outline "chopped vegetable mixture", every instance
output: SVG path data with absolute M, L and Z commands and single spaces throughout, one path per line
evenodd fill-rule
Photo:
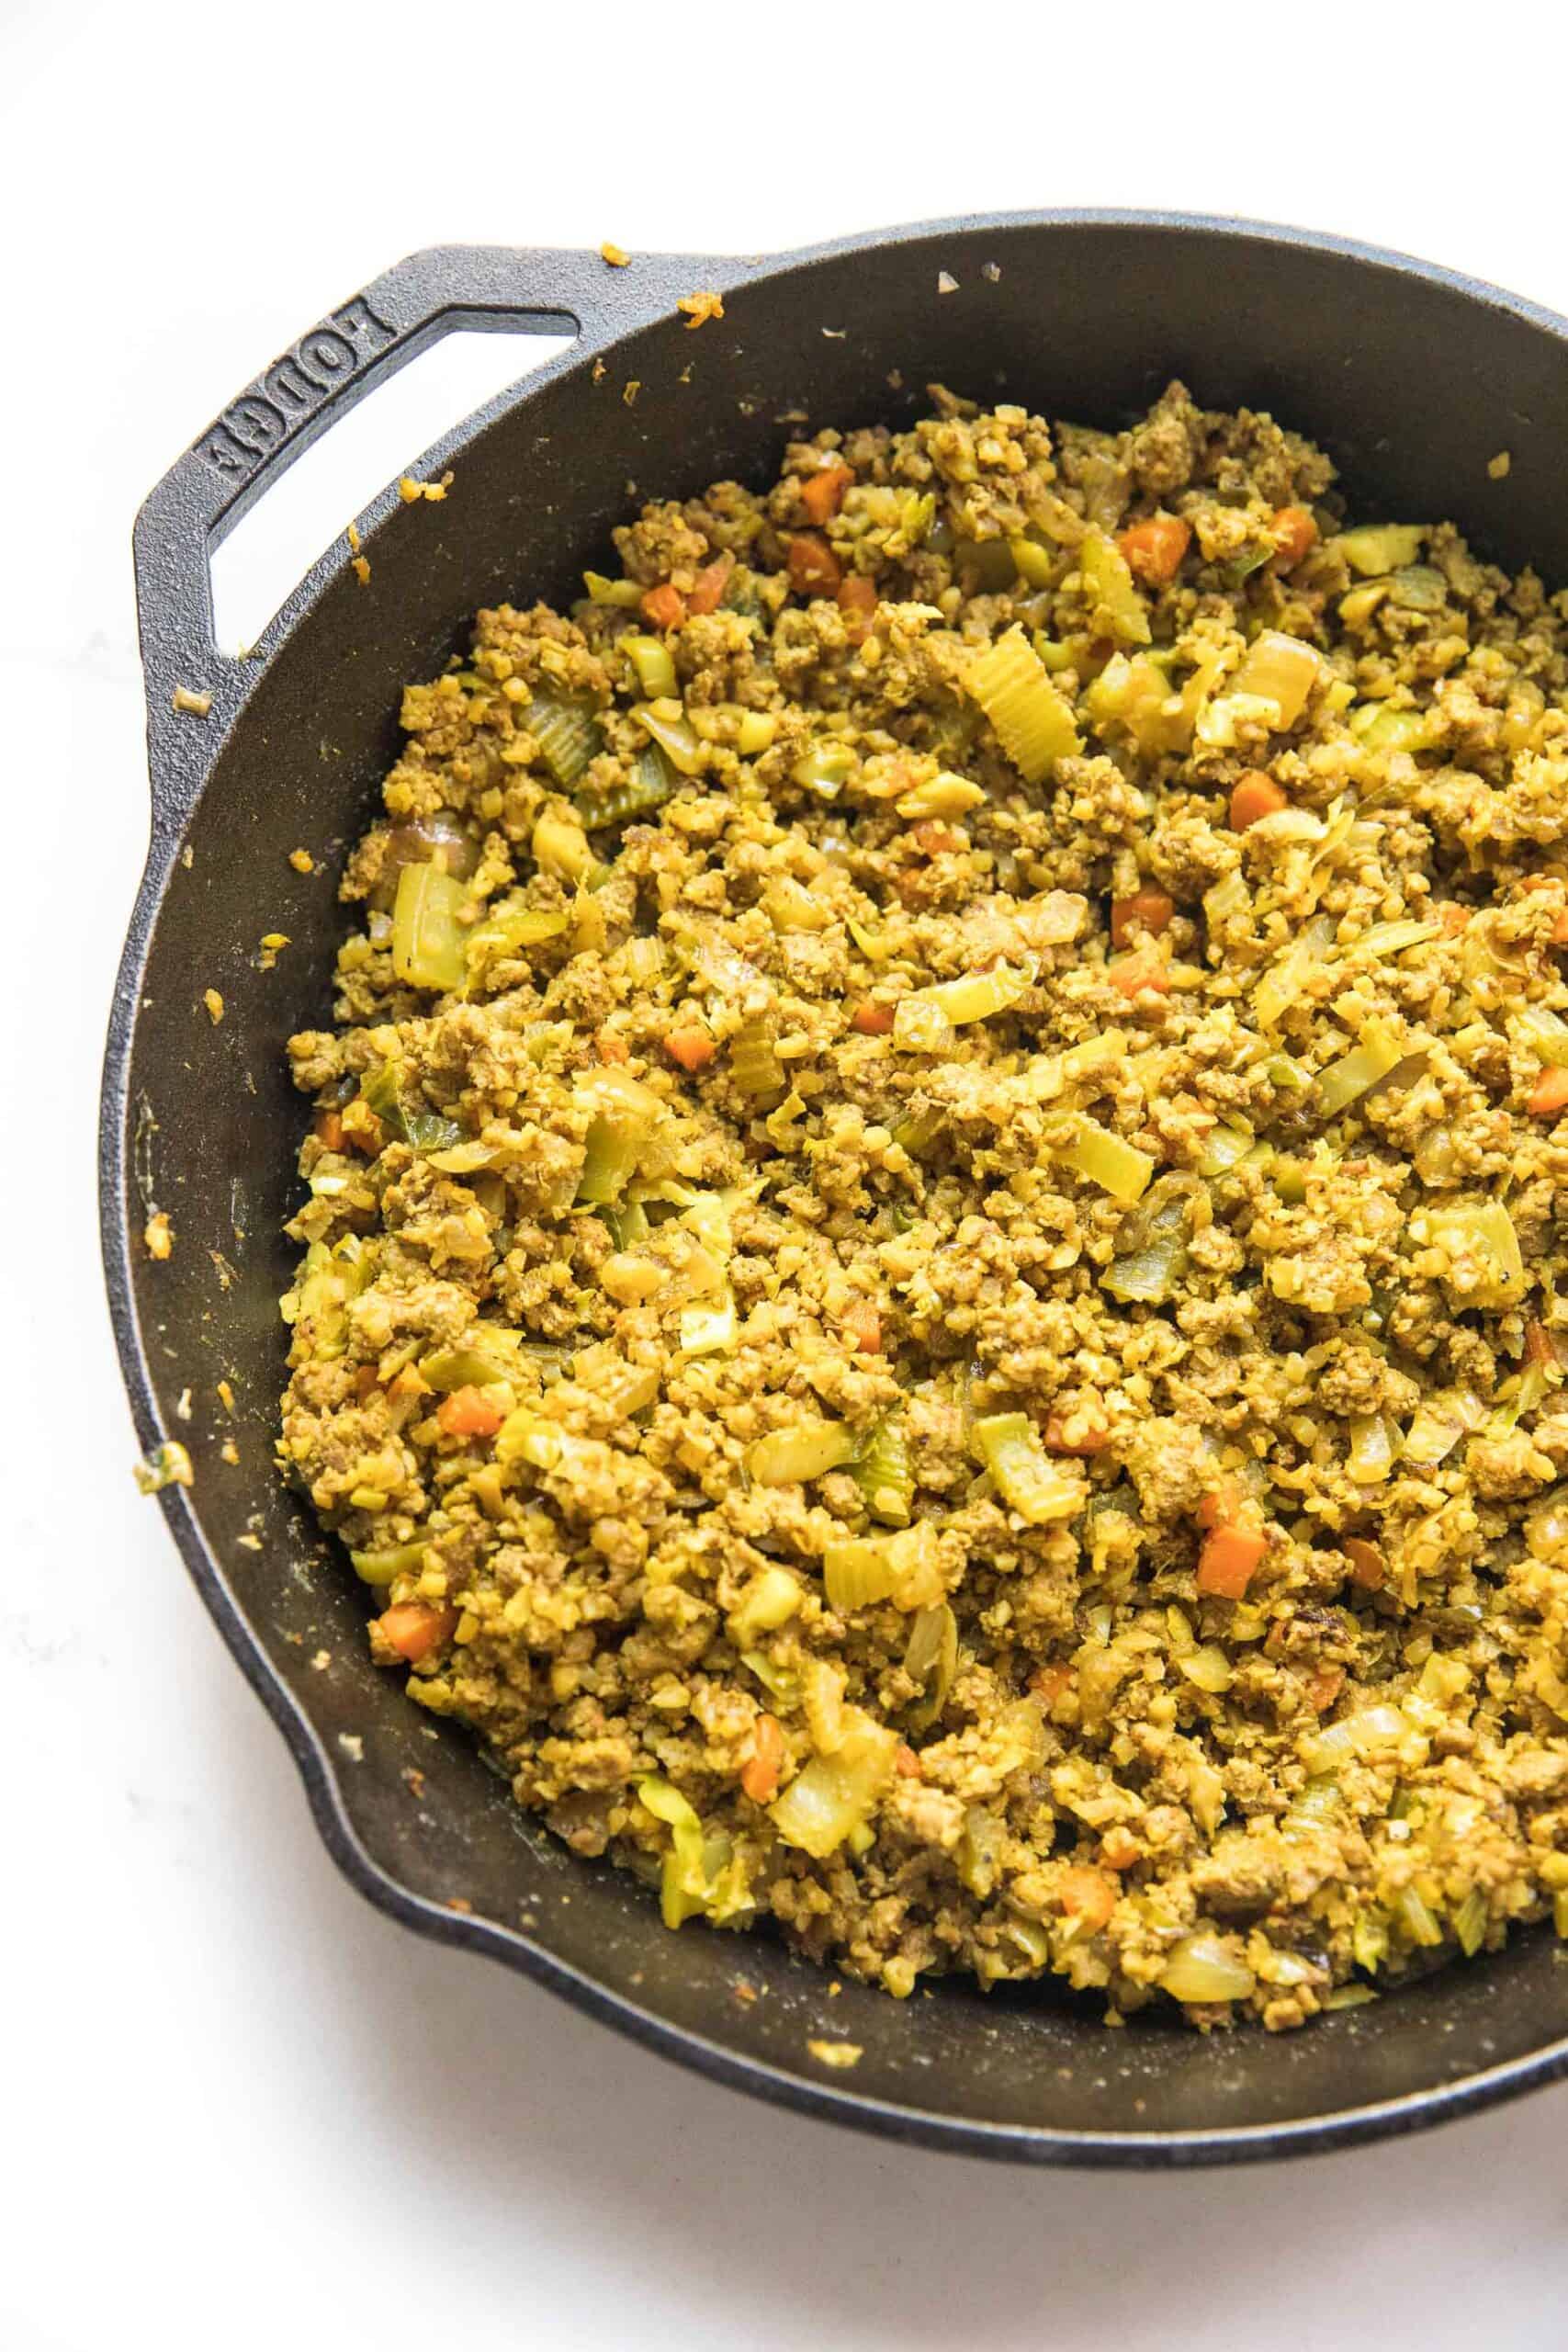
M 925 1973 L 1066 1980 L 1119 2018 L 1162 1995 L 1197 2022 L 1292 2027 L 1545 1914 L 1568 1934 L 1568 600 L 1477 561 L 1450 524 L 1346 517 L 1325 457 L 1265 415 L 1205 413 L 1175 384 L 1139 424 L 1112 435 L 933 393 L 928 418 L 791 443 L 776 484 L 645 506 L 573 608 L 481 612 L 468 656 L 404 695 L 405 748 L 342 884 L 361 922 L 339 953 L 337 1027 L 291 1041 L 296 1081 L 313 1099 L 281 1459 L 375 1594 L 371 1649 L 427 1710 L 468 1723 L 558 1837 L 648 1880 L 671 1927 L 774 1919 L 801 1951 L 907 1996 Z

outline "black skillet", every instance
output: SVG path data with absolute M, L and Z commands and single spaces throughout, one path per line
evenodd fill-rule
M 303 1110 L 283 1075 L 287 1035 L 328 1020 L 336 860 L 366 819 L 395 745 L 400 685 L 440 667 L 477 607 L 508 597 L 570 597 L 634 493 L 687 494 L 717 477 L 767 480 L 792 424 L 907 419 L 931 380 L 1089 422 L 1124 421 L 1177 373 L 1210 405 L 1264 405 L 1328 445 L 1365 514 L 1457 518 L 1485 553 L 1568 581 L 1568 505 L 1559 481 L 1568 435 L 1568 323 L 1491 288 L 1404 258 L 1290 231 L 1159 216 L 1046 213 L 903 230 L 775 261 L 639 255 L 620 270 L 588 254 L 453 249 L 412 255 L 324 319 L 234 401 L 151 494 L 134 534 L 152 790 L 152 845 L 115 994 L 101 1103 L 102 1235 L 114 1323 L 141 1441 L 186 1440 L 197 1481 L 161 1500 L 206 1606 L 291 1747 L 331 1853 L 361 1892 L 411 1927 L 503 1960 L 671 2056 L 761 2095 L 935 2147 L 1043 2162 L 1181 2165 L 1314 2150 L 1426 2125 L 1568 2071 L 1568 1976 L 1549 1932 L 1286 2038 L 1248 2030 L 1205 2039 L 1153 2018 L 1114 2033 L 1051 1992 L 982 1995 L 957 1983 L 901 2004 L 851 1984 L 829 2000 L 825 1978 L 765 1939 L 660 1928 L 652 1900 L 627 1878 L 576 1860 L 520 1815 L 465 1736 L 435 1731 L 367 1656 L 355 1582 L 268 1467 L 289 1255 L 280 1241 Z M 415 470 L 456 476 L 446 503 L 407 505 L 389 489 L 360 518 L 372 578 L 362 586 L 341 541 L 311 569 L 244 661 L 214 650 L 208 555 L 250 502 L 367 386 L 455 326 L 573 334 L 574 346 L 445 438 Z M 178 1238 L 167 1262 L 152 1261 L 140 1238 L 151 1204 L 169 1212 Z M 723 291 L 726 316 L 690 332 L 676 299 L 706 287 Z M 808 2052 L 815 2037 L 861 2045 L 853 2071 L 831 2071 Z M 287 863 L 300 844 L 323 862 L 309 877 Z M 271 969 L 257 949 L 266 933 L 288 935 Z M 233 1423 L 214 1400 L 220 1378 L 234 1389 Z M 201 1006 L 209 987 L 225 1000 L 220 1027 Z

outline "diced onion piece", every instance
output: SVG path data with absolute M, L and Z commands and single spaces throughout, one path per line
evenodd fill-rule
M 1346 952 L 1364 953 L 1379 957 L 1403 953 L 1410 947 L 1438 935 L 1439 926 L 1413 919 L 1372 924 Z
M 461 987 L 466 978 L 465 933 L 457 916 L 468 897 L 467 886 L 434 865 L 408 865 L 400 870 L 393 916 L 391 950 L 395 977 L 407 985 L 445 991 Z
M 1053 1157 L 1126 1204 L 1137 1201 L 1146 1188 L 1156 1164 L 1152 1157 L 1082 1115 L 1069 1142 L 1053 1148 Z
M 906 1611 L 939 1605 L 944 1591 L 936 1529 L 929 1521 L 896 1532 L 828 1545 L 823 1557 L 824 1586 L 830 1606 L 840 1611 L 868 1607 L 888 1599 Z
M 1253 1973 L 1236 1958 L 1231 1945 L 1219 1935 L 1199 1931 L 1183 1937 L 1171 1950 L 1158 1981 L 1161 1989 L 1181 2003 L 1201 2005 L 1223 2003 L 1248 1997 L 1256 1986 Z
M 529 847 L 538 870 L 560 880 L 584 885 L 590 878 L 598 862 L 581 823 L 557 807 L 547 807 L 534 826 Z
M 1080 1474 L 1067 1470 L 1046 1455 L 1028 1415 L 1018 1412 L 984 1417 L 976 1423 L 975 1435 L 987 1466 L 1003 1500 L 1032 1526 L 1074 1518 L 1084 1506 L 1086 1492 Z
M 1314 1083 L 1314 1107 L 1324 1118 L 1335 1118 L 1388 1076 L 1411 1049 L 1387 1024 L 1374 1019 L 1367 1022 L 1355 1048 L 1319 1072 Z
M 959 817 L 985 803 L 987 796 L 983 787 L 951 772 L 945 771 L 903 793 L 895 803 L 897 813 L 909 820 Z
M 682 1356 L 689 1358 L 732 1350 L 737 1340 L 737 1317 L 734 1297 L 728 1290 L 717 1302 L 709 1300 L 682 1306 L 680 1316 L 680 1346 Z
M 1322 961 L 1337 928 L 1332 917 L 1320 916 L 1308 922 L 1299 938 L 1281 953 L 1259 978 L 1254 991 L 1253 1005 L 1257 1018 L 1265 1028 L 1272 1028 L 1300 999 L 1303 984 L 1309 971 Z
M 1525 1293 L 1526 1276 L 1519 1242 L 1507 1209 L 1500 1201 L 1466 1201 L 1428 1210 L 1425 1223 L 1430 1238 L 1450 1259 L 1447 1287 L 1464 1306 L 1500 1310 L 1517 1303 Z
M 727 1629 L 738 1649 L 750 1649 L 760 1634 L 778 1630 L 799 1611 L 805 1595 L 795 1575 L 779 1566 L 768 1566 L 750 1579 L 727 1621 Z
M 829 1858 L 861 1826 L 893 1776 L 899 1736 L 858 1709 L 847 1710 L 843 1742 L 833 1755 L 813 1757 L 769 1810 L 780 1838 L 820 1860 Z
M 923 1730 L 935 1723 L 941 1713 L 957 1668 L 957 1625 L 952 1607 L 944 1601 L 920 1611 L 914 1616 L 904 1660 L 905 1672 L 924 1687 L 924 1695 L 906 1711 L 903 1719 L 907 1730 Z
M 1379 1483 L 1387 1478 L 1394 1464 L 1397 1434 L 1386 1418 L 1377 1414 L 1354 1417 L 1349 1422 L 1350 1441 L 1347 1467 L 1350 1478 L 1362 1486 Z
M 677 697 L 678 683 L 673 658 L 669 649 L 660 638 L 633 632 L 622 638 L 619 644 L 632 664 L 642 695 L 650 700 Z
M 755 1483 L 768 1487 L 807 1483 L 851 1461 L 857 1451 L 857 1437 L 846 1424 L 822 1421 L 775 1430 L 751 1444 L 746 1457 L 747 1470 Z
M 1147 610 L 1134 583 L 1133 573 L 1119 547 L 1103 533 L 1092 526 L 1085 534 L 1079 552 L 1080 568 L 1089 597 L 1110 623 L 1112 635 L 1123 645 L 1146 645 L 1151 634 Z
M 1544 1007 L 1526 1006 L 1514 1014 L 1511 1025 L 1517 1042 L 1551 1068 L 1568 1068 L 1568 1024 L 1555 1012 Z
M 1181 1673 L 1198 1688 L 1210 1694 L 1218 1695 L 1228 1690 L 1233 1679 L 1233 1669 L 1224 1651 L 1218 1645 L 1206 1644 L 1179 1657 L 1177 1663 Z
M 953 1027 L 998 1014 L 1018 1001 L 1032 985 L 1033 972 L 1030 967 L 999 964 L 985 974 L 966 975 L 959 979 L 918 989 L 901 999 L 896 1009 L 893 1035 L 895 1046 L 930 1051 L 931 1038 L 944 1042 Z
M 1007 756 L 1028 783 L 1040 784 L 1051 774 L 1059 759 L 1081 750 L 1081 741 L 1069 705 L 1052 684 L 1049 675 L 1020 627 L 1014 626 L 971 664 L 964 681 L 966 690 L 985 712 Z
M 1294 726 L 1321 672 L 1321 660 L 1314 649 L 1303 641 L 1274 630 L 1263 630 L 1250 646 L 1227 687 L 1227 697 L 1247 696 L 1273 702 L 1279 708 L 1279 728 L 1287 729 Z
M 1244 1125 L 1231 1125 L 1223 1123 L 1212 1130 L 1204 1144 L 1198 1164 L 1198 1172 L 1205 1178 L 1215 1178 L 1238 1163 L 1251 1149 L 1256 1139 L 1251 1130 Z
M 1389 574 L 1416 560 L 1427 526 L 1391 524 L 1360 526 L 1339 536 L 1335 544 L 1353 571 L 1364 576 Z
M 1433 729 L 1433 714 L 1427 710 L 1381 702 L 1360 706 L 1351 711 L 1348 722 L 1351 731 L 1367 749 L 1385 752 L 1413 752 L 1429 747 Z
M 1404 1441 L 1404 1459 L 1420 1467 L 1435 1467 L 1444 1460 L 1463 1437 L 1479 1427 L 1485 1417 L 1485 1406 L 1471 1389 L 1456 1388 L 1431 1396 L 1419 1406 Z
M 575 1092 L 592 1107 L 592 1116 L 585 1138 L 583 1169 L 577 1199 L 592 1205 L 615 1201 L 631 1178 L 663 1113 L 659 1096 L 615 1067 L 597 1070 L 579 1081 Z
M 663 697 L 633 706 L 630 714 L 643 728 L 680 774 L 688 777 L 699 773 L 703 764 L 703 749 L 679 702 L 671 697 Z

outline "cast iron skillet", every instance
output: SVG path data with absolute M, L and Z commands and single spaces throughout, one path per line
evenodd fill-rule
M 292 1749 L 328 1849 L 361 1892 L 406 1924 L 521 1968 L 601 2018 L 719 2079 L 834 2119 L 950 2150 L 1046 2162 L 1180 2165 L 1319 2149 L 1429 2123 L 1568 2072 L 1568 1978 L 1547 1935 L 1282 2039 L 1250 2031 L 1205 2039 L 1151 2018 L 1112 2033 L 1050 1991 L 980 1994 L 955 1984 L 902 2004 L 804 1967 L 763 1939 L 661 1929 L 650 1899 L 626 1877 L 576 1861 L 521 1815 L 465 1737 L 431 1725 L 366 1656 L 361 1596 L 268 1464 L 288 1256 L 280 1242 L 302 1109 L 283 1074 L 289 1032 L 328 1021 L 336 859 L 365 820 L 394 748 L 400 685 L 440 667 L 477 607 L 506 597 L 570 597 L 633 494 L 689 494 L 718 476 L 764 480 L 792 424 L 907 418 L 930 380 L 1092 422 L 1124 420 L 1178 372 L 1209 405 L 1264 404 L 1326 443 L 1370 514 L 1458 518 L 1485 551 L 1568 580 L 1568 503 L 1558 492 L 1568 425 L 1568 323 L 1487 288 L 1397 256 L 1288 231 L 1133 214 L 1042 214 L 913 228 L 772 262 L 642 255 L 619 271 L 585 254 L 486 249 L 420 253 L 333 312 L 234 401 L 152 493 L 134 535 L 153 795 L 151 852 L 124 954 L 109 1031 L 101 1122 L 102 1233 L 114 1323 L 141 1440 L 186 1439 L 197 1465 L 194 1491 L 165 1491 L 163 1509 L 205 1603 Z M 314 567 L 243 662 L 214 650 L 207 556 L 251 500 L 367 385 L 455 325 L 577 334 L 574 347 L 444 439 L 417 470 L 456 475 L 446 503 L 404 505 L 390 489 L 360 518 L 372 579 L 355 578 L 342 541 Z M 675 299 L 707 286 L 723 290 L 726 317 L 687 332 Z M 152 1202 L 172 1216 L 175 1254 L 154 1264 L 139 1240 Z M 831 2072 L 807 2052 L 813 2036 L 861 2044 L 855 2070 Z M 171 708 L 178 686 L 212 696 L 205 718 Z M 276 930 L 291 943 L 263 970 L 257 943 Z M 323 863 L 307 878 L 286 862 L 301 843 Z M 220 1377 L 235 1391 L 231 1425 L 214 1399 Z M 209 986 L 225 999 L 220 1027 L 201 1008 Z M 1494 481 L 1486 460 L 1506 447 L 1512 470 Z

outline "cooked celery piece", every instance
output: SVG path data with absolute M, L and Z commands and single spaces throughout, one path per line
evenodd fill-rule
M 1103 1188 L 1116 1198 L 1129 1204 L 1138 1201 L 1151 1178 L 1156 1163 L 1149 1155 L 1083 1115 L 1078 1116 L 1074 1135 L 1064 1144 L 1052 1146 L 1052 1158 Z
M 805 1597 L 800 1584 L 787 1569 L 771 1566 L 758 1573 L 746 1587 L 727 1622 L 727 1630 L 739 1649 L 750 1649 L 761 1634 L 776 1631 L 798 1612 Z
M 627 781 L 604 792 L 580 791 L 574 801 L 580 820 L 590 831 L 617 827 L 656 810 L 671 798 L 678 788 L 679 779 L 672 764 L 657 742 L 645 745 Z
M 1549 1066 L 1568 1068 L 1568 1025 L 1559 1014 L 1544 1007 L 1525 1006 L 1513 1015 L 1510 1025 L 1516 1041 Z
M 1380 958 L 1403 953 L 1411 947 L 1438 935 L 1438 925 L 1412 919 L 1373 924 L 1344 952 L 1369 954 Z
M 1364 576 L 1388 574 L 1416 561 L 1427 526 L 1386 524 L 1362 526 L 1340 535 L 1334 543 L 1353 571 Z
M 986 1416 L 975 1423 L 975 1435 L 987 1467 L 1003 1500 L 1032 1526 L 1076 1517 L 1087 1498 L 1081 1476 L 1056 1464 L 1045 1454 L 1029 1416 L 1021 1411 Z
M 637 1797 L 647 1810 L 671 1829 L 671 1846 L 664 1858 L 661 1875 L 661 1914 L 666 1927 L 677 1929 L 687 1917 L 701 1914 L 716 1924 L 748 1916 L 753 1907 L 741 1864 L 728 1836 L 705 1837 L 694 1809 L 668 1781 L 652 1775 L 637 1783 Z
M 1441 1944 L 1444 1939 L 1441 1925 L 1426 1901 L 1414 1887 L 1406 1887 L 1398 1894 L 1393 1904 L 1394 1914 L 1411 1942 L 1422 1947 L 1435 1947 Z
M 809 1483 L 852 1460 L 859 1445 L 854 1432 L 847 1424 L 822 1421 L 799 1424 L 773 1431 L 749 1446 L 745 1466 L 754 1484 L 768 1487 Z
M 1258 697 L 1278 706 L 1280 729 L 1294 727 L 1322 671 L 1322 661 L 1314 649 L 1303 641 L 1278 631 L 1265 629 L 1251 644 L 1227 688 L 1228 696 Z
M 707 1300 L 682 1306 L 680 1316 L 680 1344 L 682 1356 L 688 1358 L 730 1351 L 737 1340 L 737 1315 L 733 1295 L 727 1290 L 717 1302 Z
M 428 1387 L 438 1394 L 449 1394 L 466 1386 L 483 1387 L 504 1380 L 515 1370 L 518 1360 L 515 1350 L 497 1344 L 489 1348 L 472 1343 L 435 1351 L 419 1361 L 419 1373 Z
M 593 603 L 629 609 L 637 609 L 644 591 L 638 582 L 625 579 L 615 580 L 592 571 L 585 571 L 582 575 L 589 598 Z
M 365 1582 L 375 1587 L 387 1587 L 400 1577 L 418 1574 L 428 1548 L 428 1538 L 400 1545 L 379 1549 L 352 1550 L 349 1556 L 356 1574 Z
M 1010 541 L 998 538 L 956 541 L 953 552 L 952 562 L 966 595 L 999 594 L 1011 587 L 1018 573 Z
M 513 909 L 492 910 L 487 918 L 468 931 L 463 944 L 468 978 L 476 974 L 493 957 L 512 955 L 564 934 L 571 920 L 564 910 L 521 907 Z
M 620 1069 L 611 1066 L 588 1074 L 578 1080 L 573 1094 L 592 1110 L 592 1117 L 584 1141 L 584 1162 L 577 1200 L 592 1205 L 616 1201 L 635 1171 L 663 1114 L 659 1096 Z
M 400 869 L 394 907 L 391 948 L 395 977 L 407 985 L 443 991 L 460 988 L 466 978 L 465 933 L 458 915 L 468 898 L 468 886 L 434 865 L 408 865 Z
M 565 788 L 574 784 L 603 748 L 603 735 L 590 707 L 544 688 L 537 688 L 526 710 L 525 724 L 555 781 Z
M 1453 1916 L 1454 1932 L 1466 1957 L 1473 1957 L 1484 1941 L 1488 1918 L 1488 1908 L 1485 1897 L 1479 1887 L 1472 1887 Z
M 784 1068 L 777 1058 L 771 1024 L 764 1019 L 747 1021 L 729 1040 L 729 1073 L 733 1086 L 743 1095 L 763 1095 L 781 1091 L 785 1083 Z
M 1128 1245 L 1100 1277 L 1101 1288 L 1125 1303 L 1163 1304 L 1170 1298 L 1187 1264 L 1187 1246 L 1192 1204 L 1190 1182 L 1174 1175 L 1162 1180 L 1137 1219 L 1129 1220 Z
M 1388 582 L 1390 602 L 1405 609 L 1424 611 L 1439 610 L 1449 598 L 1448 582 L 1440 571 L 1429 565 L 1412 564 L 1402 567 L 1392 574 Z
M 925 1041 L 939 1034 L 949 1034 L 956 1026 L 993 1016 L 1012 1007 L 1032 986 L 1034 974 L 1031 968 L 998 964 L 987 973 L 972 975 L 910 992 L 897 1004 L 893 1035 L 895 1045 L 930 1050 Z
M 1427 1210 L 1425 1222 L 1432 1242 L 1446 1252 L 1451 1266 L 1447 1281 L 1466 1305 L 1499 1310 L 1517 1303 L 1525 1293 L 1526 1278 L 1519 1243 L 1507 1209 L 1500 1201 L 1465 1201 Z
M 641 695 L 649 700 L 677 697 L 678 681 L 672 654 L 660 638 L 629 632 L 620 639 L 620 648 L 631 662 Z
M 1028 784 L 1044 782 L 1061 758 L 1082 750 L 1070 706 L 1056 689 L 1020 627 L 1014 626 L 970 665 L 964 682 L 966 691 L 985 712 L 1007 756 Z
M 1123 645 L 1146 645 L 1151 634 L 1147 611 L 1124 557 L 1113 541 L 1092 526 L 1085 534 L 1078 556 L 1088 599 L 1098 608 L 1095 618 L 1108 621 L 1111 633 Z
M 1347 723 L 1362 745 L 1374 751 L 1414 752 L 1430 746 L 1435 715 L 1426 710 L 1378 703 L 1359 706 L 1351 710 Z
M 924 1521 L 887 1533 L 828 1545 L 823 1557 L 825 1590 L 831 1606 L 841 1611 L 873 1605 L 887 1598 L 908 1611 L 938 1604 L 944 1591 L 937 1532 L 931 1522 Z
M 750 1648 L 741 1652 L 741 1662 L 767 1690 L 781 1713 L 793 1713 L 800 1708 L 802 1697 L 800 1678 L 794 1670 L 778 1665 L 759 1649 Z M 730 1623 L 733 1627 L 736 1619 L 732 1616 Z
M 1485 1418 L 1485 1406 L 1472 1390 L 1458 1387 L 1436 1394 L 1419 1406 L 1404 1441 L 1404 1459 L 1418 1467 L 1433 1467 L 1441 1463 L 1463 1437 L 1479 1428 Z
M 829 800 L 837 797 L 842 787 L 855 773 L 857 763 L 853 750 L 846 743 L 835 740 L 816 744 L 795 761 L 790 772 L 795 782 L 822 798 Z
M 1048 547 L 1026 536 L 1010 539 L 1008 544 L 1014 570 L 1026 585 L 1035 591 L 1046 590 L 1052 585 L 1058 568 L 1058 560 Z
M 920 1610 L 914 1616 L 903 1663 L 906 1673 L 923 1688 L 923 1695 L 905 1711 L 904 1724 L 910 1731 L 927 1729 L 939 1719 L 957 1668 L 957 1625 L 953 1611 L 946 1600 Z
M 1235 1165 L 1248 1154 L 1256 1140 L 1252 1131 L 1245 1125 L 1221 1124 L 1210 1132 L 1197 1164 L 1199 1173 L 1207 1179 L 1216 1177 Z
M 1179 2002 L 1201 2005 L 1218 2004 L 1248 1997 L 1256 1987 L 1255 1975 L 1236 1956 L 1231 1941 L 1213 1933 L 1198 1932 L 1183 1936 L 1172 1948 L 1157 1981 L 1162 1989 Z
M 703 748 L 680 703 L 671 697 L 660 697 L 634 706 L 629 715 L 637 721 L 682 776 L 694 776 L 701 772 L 703 765 Z
M 1367 1022 L 1356 1047 L 1318 1073 L 1314 1082 L 1314 1106 L 1322 1118 L 1335 1118 L 1388 1077 L 1411 1048 L 1389 1027 L 1376 1019 Z
M 780 1838 L 819 1860 L 826 1860 L 864 1822 L 893 1775 L 898 1736 L 859 1709 L 846 1709 L 843 1742 L 831 1756 L 814 1756 L 769 1810 Z
M 890 1417 L 878 1423 L 853 1466 L 853 1475 L 871 1515 L 887 1524 L 901 1526 L 909 1522 L 915 1482 L 901 1423 L 897 1417 Z

